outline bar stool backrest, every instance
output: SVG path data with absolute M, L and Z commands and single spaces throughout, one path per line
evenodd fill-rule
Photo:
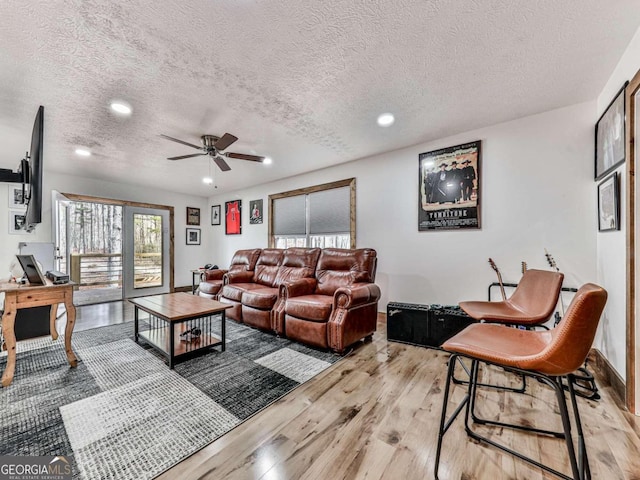
M 528 316 L 526 324 L 538 324 L 543 323 L 549 319 L 553 313 L 561 291 L 564 274 L 557 272 L 531 269 L 525 271 L 516 289 L 507 302 Z
M 538 332 L 542 335 L 551 335 L 552 339 L 547 347 L 535 358 L 531 359 L 533 364 L 522 366 L 527 368 L 556 376 L 565 375 L 575 371 L 583 364 L 592 345 L 601 315 L 607 300 L 607 291 L 593 283 L 587 283 L 580 288 L 574 297 L 564 317 L 556 328 L 548 332 Z

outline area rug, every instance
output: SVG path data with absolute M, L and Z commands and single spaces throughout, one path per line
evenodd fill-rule
M 227 320 L 227 349 L 222 353 L 216 348 L 209 353 L 176 365 L 172 372 L 158 353 L 143 343 L 137 344 L 133 341 L 133 323 L 127 323 L 73 333 L 72 345 L 79 360 L 77 369 L 68 368 L 62 337 L 54 342 L 49 338 L 18 342 L 16 376 L 11 387 L 0 389 L 0 455 L 68 455 L 73 459 L 74 479 L 151 479 L 200 449 L 340 359 L 339 355 L 310 348 Z M 0 359 L 0 368 L 6 365 L 6 352 Z

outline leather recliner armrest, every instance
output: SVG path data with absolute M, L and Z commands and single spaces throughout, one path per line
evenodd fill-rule
M 283 282 L 280 287 L 280 296 L 285 299 L 288 298 L 300 296 L 313 294 L 315 290 L 317 282 L 316 278 L 302 278 L 294 281 Z
M 252 281 L 254 273 L 253 271 L 241 271 L 239 272 L 230 272 L 226 273 L 223 277 L 223 281 L 224 285 L 236 283 L 249 283 Z
M 361 305 L 378 301 L 381 295 L 380 288 L 375 283 L 358 283 L 348 287 L 342 287 L 336 290 L 334 294 L 334 309 L 341 308 L 347 309 Z
M 213 270 L 206 270 L 203 272 L 202 279 L 203 281 L 216 280 L 221 280 L 223 277 L 227 272 L 227 270 L 219 269 L 215 269 Z

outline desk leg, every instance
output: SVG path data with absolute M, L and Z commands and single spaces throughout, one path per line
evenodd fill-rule
M 52 306 L 51 304 L 50 317 L 50 333 L 53 340 L 57 340 L 58 336 L 59 336 L 56 327 L 57 314 L 58 308 L 58 304 L 53 304 Z
M 67 319 L 65 331 L 65 348 L 68 361 L 71 367 L 77 367 L 77 359 L 72 349 L 71 340 L 76 318 L 76 310 L 73 304 L 73 297 L 71 288 L 64 294 Z
M 16 312 L 16 294 L 8 292 L 5 295 L 5 311 L 2 320 L 2 329 L 8 354 L 7 362 L 2 376 L 1 383 L 3 387 L 8 387 L 12 382 L 15 373 L 16 351 L 16 343 L 14 327 Z

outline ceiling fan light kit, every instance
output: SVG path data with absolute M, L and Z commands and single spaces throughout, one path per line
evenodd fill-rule
M 222 152 L 239 139 L 235 136 L 226 132 L 222 137 L 211 135 L 205 135 L 201 136 L 202 147 L 188 142 L 187 142 L 162 134 L 160 136 L 165 139 L 191 147 L 202 151 L 202 153 L 189 154 L 173 157 L 169 157 L 168 160 L 180 160 L 193 157 L 207 155 L 211 157 L 221 171 L 229 171 L 231 168 L 223 157 L 264 163 L 265 157 L 231 152 L 226 154 Z

